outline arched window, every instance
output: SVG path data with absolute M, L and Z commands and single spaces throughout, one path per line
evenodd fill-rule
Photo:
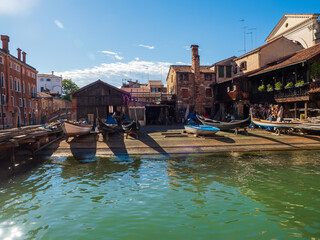
M 244 61 L 242 63 L 241 61 L 240 68 L 242 71 L 244 70 L 247 70 L 247 63 L 248 62 Z
M 296 44 L 297 44 L 302 47 L 304 48 L 302 44 L 300 43 L 302 42 L 296 41 L 295 40 Z

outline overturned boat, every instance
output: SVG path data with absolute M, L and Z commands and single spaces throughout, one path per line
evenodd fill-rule
M 197 115 L 198 120 L 204 125 L 210 126 L 218 128 L 223 131 L 224 130 L 230 130 L 242 128 L 249 127 L 251 123 L 251 116 L 243 120 L 234 120 L 230 122 L 225 122 L 217 121 L 210 119 Z
M 185 125 L 184 127 L 186 131 L 186 132 L 194 134 L 198 136 L 199 135 L 203 135 L 208 136 L 216 134 L 220 129 L 215 127 L 204 125 Z

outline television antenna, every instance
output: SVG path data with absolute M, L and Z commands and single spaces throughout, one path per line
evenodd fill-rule
M 240 19 L 239 21 L 243 23 L 243 28 L 242 26 L 244 33 L 243 31 L 244 37 L 244 46 L 243 50 L 240 51 L 244 51 L 245 54 L 246 52 L 246 30 L 247 26 L 245 26 L 245 19 Z
M 251 28 L 247 30 L 251 31 L 254 35 L 255 42 L 254 47 L 258 46 L 257 45 L 257 28 Z M 253 43 L 252 33 L 251 35 L 251 40 Z

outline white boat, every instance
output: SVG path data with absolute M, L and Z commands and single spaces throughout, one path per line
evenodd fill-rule
M 93 127 L 87 124 L 79 124 L 73 123 L 66 121 L 65 120 L 62 124 L 62 128 L 64 133 L 65 133 L 66 137 L 75 136 L 77 136 L 89 134 L 92 128 Z
M 298 122 L 282 122 L 272 121 L 264 120 L 253 118 L 252 117 L 252 121 L 255 125 L 260 126 L 266 128 L 292 128 L 296 127 L 302 123 Z
M 198 135 L 213 135 L 221 129 L 215 127 L 203 125 L 185 125 L 184 127 L 186 131 L 186 132 Z

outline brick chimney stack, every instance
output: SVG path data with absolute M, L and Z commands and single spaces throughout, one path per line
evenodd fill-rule
M 19 60 L 21 61 L 21 49 L 19 48 L 17 48 L 17 55 Z
M 199 46 L 197 45 L 191 45 L 191 50 L 192 64 L 191 69 L 194 74 L 195 78 L 195 82 L 199 81 L 200 79 L 200 56 L 198 54 L 198 50 Z
M 9 36 L 3 35 L 1 35 L 2 45 L 2 49 L 7 53 L 9 53 Z
M 22 54 L 23 58 L 23 62 L 26 63 L 26 54 L 28 54 L 23 51 Z

